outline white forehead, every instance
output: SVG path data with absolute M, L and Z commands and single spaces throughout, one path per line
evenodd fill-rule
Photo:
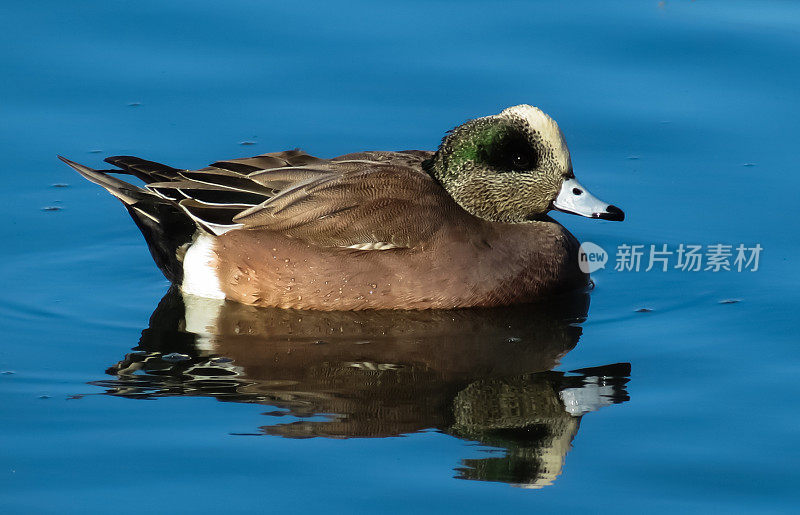
M 504 109 L 498 116 L 502 118 L 512 118 L 525 120 L 529 126 L 537 132 L 544 140 L 552 145 L 555 153 L 555 157 L 562 166 L 568 166 L 570 159 L 569 151 L 563 134 L 555 121 L 549 116 L 539 109 L 530 105 L 523 104 Z

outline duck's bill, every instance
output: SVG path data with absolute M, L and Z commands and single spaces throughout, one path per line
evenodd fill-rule
M 564 212 L 583 216 L 591 218 L 597 218 L 606 220 L 619 221 L 624 220 L 624 213 L 620 208 L 606 203 L 597 198 L 590 193 L 573 177 L 565 180 L 553 204 L 554 209 Z

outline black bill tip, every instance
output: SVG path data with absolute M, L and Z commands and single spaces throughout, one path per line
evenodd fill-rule
M 613 221 L 623 221 L 625 217 L 624 212 L 619 208 L 613 205 L 608 205 L 605 212 L 598 214 L 597 218 Z

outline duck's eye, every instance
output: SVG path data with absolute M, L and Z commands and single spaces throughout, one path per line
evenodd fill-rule
M 531 164 L 531 160 L 529 156 L 523 153 L 516 152 L 511 155 L 511 163 L 514 169 L 519 170 L 524 170 L 529 169 Z
M 538 167 L 539 157 L 537 151 L 524 133 L 516 131 L 511 131 L 501 137 L 496 137 L 487 145 L 481 147 L 478 159 L 499 173 L 507 172 L 529 172 Z

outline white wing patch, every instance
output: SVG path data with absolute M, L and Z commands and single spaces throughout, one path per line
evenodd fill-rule
M 365 243 L 351 245 L 343 248 L 367 251 L 374 250 L 388 250 L 400 247 L 392 243 L 384 242 L 369 242 Z

